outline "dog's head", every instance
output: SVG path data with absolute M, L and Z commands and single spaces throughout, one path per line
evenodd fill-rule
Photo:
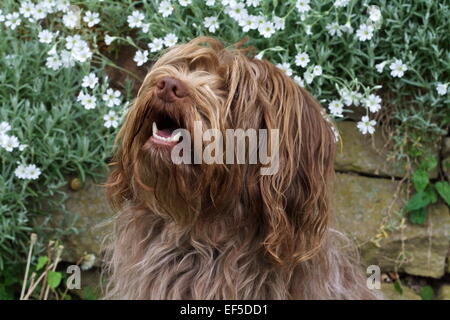
M 279 262 L 308 259 L 318 250 L 328 225 L 328 186 L 332 178 L 335 138 L 331 126 L 323 117 L 320 105 L 303 89 L 270 62 L 249 57 L 249 51 L 236 46 L 225 48 L 218 40 L 202 37 L 171 49 L 158 60 L 147 75 L 117 137 L 117 148 L 108 185 L 111 200 L 119 209 L 126 202 L 136 206 L 147 207 L 153 212 L 174 220 L 181 225 L 193 223 L 201 218 L 217 219 L 221 215 L 232 216 L 230 228 L 253 225 L 257 227 L 268 253 Z M 230 144 L 225 138 L 227 129 L 257 130 L 266 128 L 267 139 L 245 150 L 246 162 L 239 164 L 224 161 Z M 195 123 L 201 123 L 203 132 L 208 129 L 216 129 L 225 137 L 219 142 L 223 147 L 222 154 L 217 148 L 212 154 L 224 159 L 223 163 L 195 163 L 194 157 L 202 158 L 213 138 L 194 146 Z M 278 168 L 271 174 L 261 175 L 261 169 L 271 164 L 257 162 L 249 163 L 250 154 L 258 153 L 264 146 Z M 182 155 L 191 159 L 193 163 L 175 164 L 172 157 L 173 149 L 182 143 L 192 145 L 191 151 L 181 150 Z M 186 140 L 186 132 L 193 137 L 191 141 Z M 276 136 L 269 133 L 273 130 L 278 131 Z M 232 150 L 234 155 L 241 150 Z

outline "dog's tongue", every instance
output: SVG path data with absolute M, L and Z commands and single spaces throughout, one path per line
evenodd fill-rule
M 158 134 L 160 136 L 167 138 L 171 137 L 174 130 L 175 129 L 169 128 L 167 129 L 158 129 L 157 135 Z

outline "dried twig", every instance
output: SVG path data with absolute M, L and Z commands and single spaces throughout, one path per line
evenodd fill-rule
M 30 244 L 30 246 L 28 254 L 26 269 L 23 282 L 22 287 L 20 298 L 20 300 L 22 300 L 24 296 L 26 287 L 27 286 L 28 276 L 30 266 L 31 262 L 32 252 L 35 242 L 36 244 L 37 238 L 37 234 L 33 233 L 32 232 L 30 239 L 31 239 Z

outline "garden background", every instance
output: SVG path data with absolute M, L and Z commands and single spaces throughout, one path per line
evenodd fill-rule
M 1 0 L 0 12 L 0 299 L 95 299 L 100 297 L 101 242 L 113 213 L 106 202 L 102 183 L 105 178 L 116 132 L 148 68 L 168 48 L 201 35 L 215 36 L 230 45 L 248 36 L 247 44 L 256 48 L 257 58 L 270 60 L 317 98 L 337 125 L 339 150 L 336 162 L 337 181 L 334 202 L 337 228 L 347 233 L 358 243 L 365 266 L 375 264 L 381 267 L 384 293 L 390 299 L 450 299 L 450 273 L 449 256 L 450 234 L 450 187 L 449 86 L 450 78 L 450 1 L 414 0 L 291 0 L 194 0 L 92 1 L 47 0 L 35 1 Z M 66 289 L 66 267 L 75 263 L 82 267 L 82 290 Z

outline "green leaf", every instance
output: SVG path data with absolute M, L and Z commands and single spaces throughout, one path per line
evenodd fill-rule
M 435 157 L 431 157 L 431 156 L 425 159 L 420 163 L 420 167 L 425 170 L 429 172 L 430 171 L 434 169 L 437 165 L 437 161 Z
M 418 224 L 421 225 L 425 223 L 426 221 L 427 216 L 427 212 L 426 208 L 420 208 L 422 209 L 415 210 L 409 213 L 409 221 L 414 224 Z
M 430 197 L 429 193 L 428 193 L 424 191 L 420 191 L 413 195 L 409 200 L 404 209 L 406 213 L 423 208 L 430 204 L 432 199 Z
M 94 291 L 91 287 L 88 286 L 83 289 L 83 295 L 82 295 L 84 300 L 97 300 L 97 296 Z
M 450 206 L 450 186 L 448 182 L 444 181 L 440 181 L 435 184 L 435 187 L 440 196 L 445 200 L 446 204 Z
M 434 296 L 434 292 L 432 287 L 430 286 L 425 286 L 420 289 L 420 296 L 421 296 L 423 300 L 432 300 Z
M 401 296 L 403 293 L 403 289 L 401 283 L 399 279 L 398 279 L 394 282 L 393 286 L 394 284 L 394 288 Z
M 413 181 L 416 191 L 424 191 L 429 182 L 429 176 L 427 172 L 423 169 L 417 169 L 419 170 L 415 171 L 412 177 L 412 181 Z
M 36 268 L 37 271 L 41 269 L 46 265 L 48 261 L 48 257 L 46 256 L 41 256 L 38 258 L 38 262 Z
M 48 282 L 49 287 L 53 289 L 57 288 L 61 282 L 62 276 L 60 272 L 50 271 L 49 271 L 47 276 Z
M 0 283 L 0 300 L 12 300 L 14 299 L 14 295 L 13 293 L 14 291 L 7 287 L 3 284 Z
M 65 294 L 63 297 L 63 300 L 72 300 L 72 298 L 69 294 Z
M 429 185 L 426 189 L 425 192 L 427 196 L 428 196 L 431 203 L 436 203 L 438 199 L 438 197 L 434 189 L 434 187 L 433 185 Z

